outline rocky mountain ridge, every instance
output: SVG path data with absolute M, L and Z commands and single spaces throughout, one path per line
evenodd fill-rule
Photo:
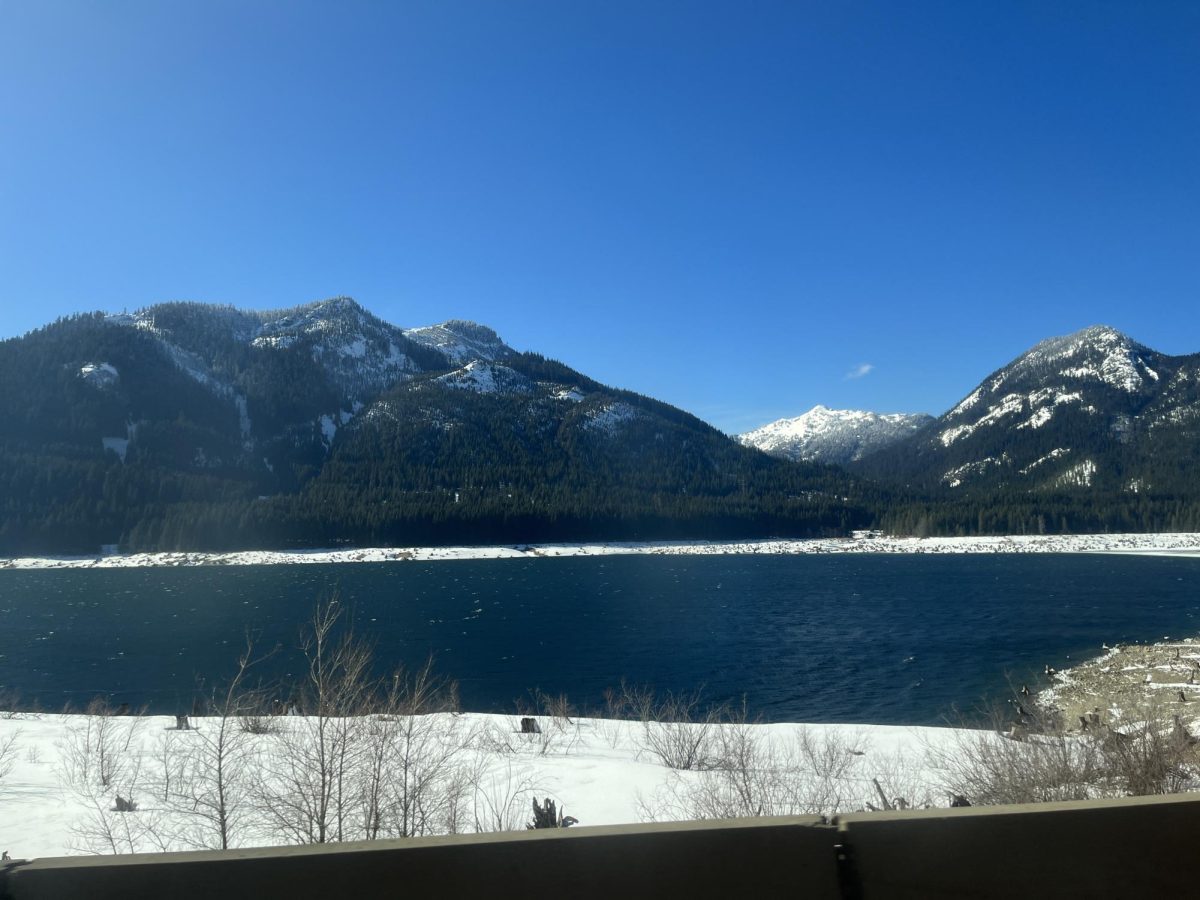
M 862 460 L 862 471 L 903 479 L 907 483 L 958 490 L 978 488 L 1049 492 L 1091 489 L 1133 493 L 1176 488 L 1183 470 L 1195 462 L 1200 446 L 1200 355 L 1170 356 L 1156 352 L 1108 326 L 1095 326 L 1043 341 L 990 375 L 949 411 L 918 432 Z

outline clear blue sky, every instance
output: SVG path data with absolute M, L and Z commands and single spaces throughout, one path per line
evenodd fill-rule
M 662 398 L 734 432 L 820 404 L 881 410 L 943 412 L 985 375 L 1043 337 L 1105 322 L 1166 353 L 1200 352 L 1200 4 L 1188 2 L 690 2 L 297 2 L 0 0 L 0 337 L 18 334 L 72 311 L 133 308 L 175 298 L 271 309 L 345 293 L 400 326 L 466 317 L 492 325 L 514 346 L 555 356 L 600 380 Z

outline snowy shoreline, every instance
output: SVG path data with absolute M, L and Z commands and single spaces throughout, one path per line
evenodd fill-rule
M 777 555 L 866 553 L 938 554 L 999 553 L 1123 553 L 1147 555 L 1200 557 L 1200 533 L 1114 534 L 911 538 L 859 532 L 850 538 L 746 541 L 602 542 L 570 544 L 523 544 L 496 546 L 375 548 L 278 551 L 191 552 L 187 551 L 75 557 L 29 557 L 0 559 L 0 569 L 112 568 L 386 562 L 524 558 L 553 558 L 614 555 Z

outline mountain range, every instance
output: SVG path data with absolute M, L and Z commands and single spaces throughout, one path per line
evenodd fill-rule
M 1195 462 L 1200 441 L 1200 355 L 1173 357 L 1155 352 L 1107 326 L 1094 326 L 1073 334 L 1045 340 L 987 378 L 943 416 L 878 414 L 855 411 L 835 411 L 819 406 L 799 418 L 781 420 L 739 436 L 741 442 L 786 459 L 837 462 L 869 474 L 927 488 L 966 489 L 984 487 L 1050 492 L 1080 488 L 1132 493 L 1177 488 Z
M 417 328 L 386 323 L 346 297 L 273 312 L 253 312 L 193 303 L 165 303 L 132 313 L 77 315 L 0 344 L 0 418 L 0 552 L 93 552 L 102 545 L 134 550 L 624 539 L 830 535 L 872 526 L 907 533 L 1200 528 L 1200 494 L 1191 478 L 1200 448 L 1200 356 L 1165 357 L 1104 326 L 1045 341 L 987 378 L 942 417 L 817 409 L 732 439 L 688 413 L 635 393 L 606 386 L 554 360 L 512 349 L 488 326 L 457 320 Z
M 77 315 L 0 344 L 0 414 L 9 426 L 0 438 L 0 552 L 91 551 L 102 545 L 132 549 L 279 547 L 564 539 L 836 534 L 870 520 L 856 500 L 855 476 L 824 467 L 781 462 L 738 444 L 694 416 L 639 394 L 607 387 L 551 359 L 513 350 L 485 325 L 456 321 L 404 329 L 378 319 L 352 300 L 340 298 L 272 313 L 188 303 L 166 303 L 126 315 Z

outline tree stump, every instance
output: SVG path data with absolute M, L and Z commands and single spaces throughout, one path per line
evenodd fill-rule
M 535 797 L 532 802 L 533 814 L 533 821 L 527 825 L 527 830 L 551 828 L 565 828 L 577 824 L 578 820 L 573 817 L 562 815 L 561 811 L 557 810 L 555 802 L 551 798 L 546 798 L 543 804 L 539 804 Z

